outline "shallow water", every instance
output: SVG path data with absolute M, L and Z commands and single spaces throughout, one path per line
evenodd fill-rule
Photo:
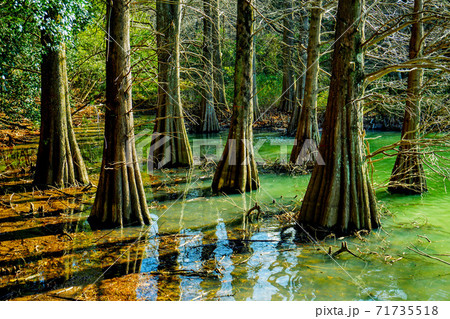
M 374 163 L 374 181 L 380 206 L 389 210 L 382 218 L 383 227 L 362 238 L 330 238 L 325 241 L 310 243 L 299 243 L 294 240 L 294 230 L 283 214 L 298 209 L 309 180 L 309 175 L 292 176 L 269 173 L 260 175 L 262 189 L 242 195 L 216 196 L 209 191 L 211 170 L 166 170 L 150 175 L 144 162 L 142 169 L 153 220 L 153 225 L 142 229 L 130 228 L 119 231 L 91 231 L 86 220 L 94 194 L 80 196 L 82 205 L 69 213 L 82 218 L 79 222 L 71 220 L 68 230 L 73 234 L 73 242 L 61 253 L 46 254 L 37 259 L 36 264 L 48 263 L 46 267 L 31 266 L 21 276 L 26 278 L 3 287 L 3 299 L 25 296 L 40 299 L 45 293 L 48 298 L 100 299 L 179 300 L 450 300 L 450 269 L 448 265 L 416 254 L 406 247 L 413 245 L 429 254 L 450 262 L 450 240 L 446 222 L 450 212 L 449 206 L 450 196 L 445 190 L 449 183 L 427 170 L 430 192 L 422 196 L 390 196 L 382 186 L 390 175 L 394 157 Z M 255 144 L 262 145 L 259 151 L 262 159 L 283 161 L 279 156 L 290 152 L 289 140 L 276 133 L 255 133 Z M 94 177 L 101 158 L 101 132 L 93 128 L 79 132 L 82 151 Z M 398 140 L 399 132 L 369 132 L 367 136 L 372 150 Z M 329 247 L 335 252 L 344 240 L 348 242 L 349 248 L 363 259 L 344 253 L 332 260 L 327 254 Z M 225 143 L 226 133 L 209 136 L 191 135 L 191 142 L 221 138 L 217 145 Z M 138 153 L 146 155 L 148 138 L 137 134 Z M 262 207 L 263 213 L 246 218 L 245 214 L 257 201 Z M 112 296 L 113 287 L 122 287 L 121 292 Z M 203 153 L 214 154 L 214 149 L 202 148 Z M 10 292 L 22 288 L 22 295 Z

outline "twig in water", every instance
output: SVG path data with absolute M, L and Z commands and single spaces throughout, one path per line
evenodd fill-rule
M 245 215 L 248 216 L 254 211 L 258 211 L 258 215 L 257 216 L 258 218 L 261 213 L 261 208 L 258 204 L 257 201 L 254 206 L 247 211 Z
M 421 235 L 417 235 L 418 237 L 426 239 L 430 244 L 431 242 L 431 241 L 427 236 Z
M 76 196 L 72 194 L 67 193 L 53 186 L 50 186 L 50 188 L 64 195 L 69 197 L 73 197 L 75 198 Z
M 450 262 L 443 260 L 437 257 L 432 256 L 420 250 L 412 244 L 410 245 L 413 247 L 408 247 L 406 248 L 420 255 L 436 260 L 448 265 L 450 265 Z

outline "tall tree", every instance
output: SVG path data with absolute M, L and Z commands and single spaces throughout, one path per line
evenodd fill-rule
M 390 180 L 388 190 L 392 193 L 415 194 L 420 194 L 427 191 L 427 185 L 419 148 L 415 143 L 420 133 L 420 104 L 423 69 L 415 68 L 409 72 L 408 78 L 407 95 L 402 132 L 401 142 Z M 409 56 L 410 60 L 422 57 L 423 31 L 423 0 L 415 0 L 413 16 L 414 22 L 412 26 L 409 49 Z
M 294 42 L 293 21 L 293 5 L 292 0 L 284 0 L 285 6 L 285 16 L 283 20 L 283 41 L 282 43 L 283 47 L 282 52 L 283 50 L 283 71 L 282 94 L 280 101 L 280 109 L 283 111 L 290 112 L 294 110 L 295 100 L 295 90 L 294 69 L 292 63 Z
M 309 28 L 308 23 L 308 17 L 306 12 L 302 12 L 300 20 L 300 27 L 298 49 L 298 61 L 296 87 L 294 110 L 293 110 L 288 127 L 286 132 L 288 136 L 295 136 L 297 129 L 303 103 L 305 82 L 306 76 L 306 64 L 307 56 L 306 51 L 304 48 L 304 43 L 306 42 L 307 36 L 304 35 Z
M 298 222 L 341 234 L 348 234 L 355 230 L 371 230 L 379 225 L 376 203 L 376 199 L 367 175 L 367 168 L 364 160 L 363 147 L 362 107 L 358 100 L 362 93 L 362 84 L 364 77 L 363 65 L 364 61 L 361 45 L 361 0 L 340 0 L 338 5 L 334 51 L 332 63 L 332 74 L 329 95 L 319 150 L 326 165 L 315 165 L 298 217 Z
M 219 8 L 219 0 L 210 0 L 210 6 L 211 10 L 210 12 L 212 27 L 212 41 L 214 76 L 214 92 L 215 106 L 221 109 L 229 110 L 228 105 L 226 100 L 225 87 L 223 72 L 222 58 L 220 29 L 221 29 L 220 21 Z
M 59 187 L 88 183 L 88 175 L 75 136 L 72 123 L 69 95 L 67 73 L 65 47 L 64 43 L 55 41 L 56 35 L 45 27 L 41 32 L 41 41 L 44 51 L 41 64 L 41 118 L 40 137 L 34 181 L 35 185 L 54 185 Z M 50 11 L 47 18 L 53 20 L 57 20 L 57 13 Z
M 211 20 L 211 0 L 203 0 L 204 13 L 203 22 L 203 56 L 204 76 L 203 91 L 201 103 L 201 116 L 198 131 L 201 133 L 219 132 L 219 124 L 214 107 L 214 74 L 212 37 L 213 24 Z
M 149 214 L 135 147 L 132 100 L 132 82 L 130 58 L 130 2 L 125 0 L 108 1 L 107 10 L 107 29 L 109 33 L 107 37 L 106 81 L 105 139 L 101 169 L 96 195 L 91 213 L 88 219 L 94 228 L 106 228 L 120 226 L 126 226 L 134 224 L 149 224 L 151 219 Z
M 323 8 L 321 8 L 322 0 L 317 0 L 312 3 L 310 18 L 310 22 L 307 52 L 307 56 L 306 75 L 301 113 L 299 118 L 295 141 L 296 142 L 291 153 L 290 162 L 294 164 L 299 164 L 304 162 L 300 155 L 301 151 L 306 140 L 311 140 L 318 144 L 319 139 L 319 135 L 317 119 L 317 100 L 318 78 L 319 68 L 320 46 L 320 32 Z M 310 161 L 303 164 L 312 166 L 317 154 L 312 153 L 310 157 Z
M 181 102 L 179 80 L 180 82 L 180 47 L 179 43 L 180 29 L 180 0 L 166 1 L 168 0 L 157 0 L 156 2 L 158 73 L 158 89 L 157 114 L 151 144 L 151 160 L 154 168 L 173 167 L 181 167 L 192 166 L 193 162 L 192 152 L 190 147 L 184 122 L 183 110 Z
M 253 8 L 253 0 L 238 0 L 237 5 L 236 40 L 236 55 L 234 85 L 234 95 L 233 110 L 228 138 L 222 157 L 218 164 L 212 183 L 212 189 L 216 192 L 242 192 L 254 190 L 259 187 L 259 179 L 253 151 L 253 134 L 252 130 L 253 116 L 253 101 L 252 97 L 253 85 L 253 22 L 254 17 Z

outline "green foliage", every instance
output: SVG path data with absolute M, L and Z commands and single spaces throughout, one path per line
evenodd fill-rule
M 0 111 L 13 119 L 17 119 L 23 116 L 34 120 L 38 119 L 39 115 L 38 108 L 35 101 L 39 93 L 39 70 L 40 52 L 34 48 L 39 47 L 39 37 L 29 31 L 35 29 L 35 25 L 31 17 L 24 8 L 19 7 L 13 3 L 7 1 L 0 5 L 0 41 Z
M 318 93 L 317 100 L 317 106 L 318 112 L 325 112 L 327 104 L 328 98 L 328 90 L 321 91 L 323 92 Z
M 14 5 L 22 7 L 30 13 L 32 19 L 38 29 L 52 35 L 54 44 L 61 42 L 70 42 L 78 32 L 82 30 L 88 22 L 90 18 L 90 14 L 88 10 L 89 2 L 85 0 L 66 1 L 58 0 L 16 0 Z
M 152 104 L 156 104 L 157 96 L 157 75 L 158 65 L 156 51 L 156 36 L 154 27 L 151 23 L 154 17 L 148 9 L 148 6 L 156 6 L 153 4 L 147 4 L 143 7 L 138 6 L 131 13 L 131 17 L 132 23 L 130 31 L 130 37 L 132 52 L 131 57 L 133 81 L 133 99 L 137 101 L 136 105 L 140 104 L 144 101 L 151 101 Z
M 281 50 L 281 36 L 277 34 L 271 33 L 264 33 L 255 38 L 256 43 L 255 44 L 257 63 L 257 75 L 262 73 L 268 76 L 273 76 L 278 75 L 282 72 L 282 68 L 283 64 Z
M 282 85 L 282 74 L 268 74 L 262 73 L 257 75 L 257 80 L 258 102 L 264 109 L 277 103 L 277 98 L 281 95 Z
M 88 24 L 85 28 L 74 37 L 67 49 L 67 60 L 72 99 L 76 102 L 85 103 L 93 103 L 96 99 L 103 98 L 106 87 L 105 79 L 105 36 L 103 15 L 105 14 L 106 6 L 102 3 L 93 2 L 89 8 L 92 23 Z
M 0 1 L 0 111 L 8 116 L 16 119 L 23 117 L 38 121 L 39 115 L 38 107 L 40 83 L 40 64 L 42 51 L 41 40 L 41 33 L 44 32 L 52 36 L 52 45 L 57 45 L 62 41 L 71 43 L 74 34 L 78 32 L 85 26 L 89 19 L 88 4 L 86 0 L 67 1 L 57 0 L 18 0 L 14 1 Z

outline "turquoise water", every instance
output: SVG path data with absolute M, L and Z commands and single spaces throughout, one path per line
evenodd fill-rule
M 382 219 L 383 227 L 364 237 L 362 241 L 357 238 L 334 239 L 308 244 L 298 244 L 293 239 L 294 232 L 291 227 L 281 234 L 279 220 L 273 217 L 262 218 L 259 222 L 247 224 L 243 219 L 243 213 L 253 206 L 255 201 L 263 205 L 263 210 L 270 211 L 296 210 L 308 184 L 309 176 L 296 176 L 269 174 L 261 175 L 261 189 L 251 194 L 227 196 L 203 196 L 210 186 L 210 180 L 197 181 L 199 174 L 193 171 L 190 183 L 183 184 L 176 188 L 180 197 L 176 200 L 163 202 L 168 208 L 155 213 L 155 232 L 188 234 L 191 240 L 179 240 L 177 251 L 176 266 L 180 268 L 201 270 L 203 263 L 214 260 L 222 270 L 221 280 L 195 279 L 181 276 L 178 285 L 175 289 L 183 300 L 189 300 L 203 296 L 223 300 L 448 300 L 450 291 L 450 269 L 448 265 L 418 255 L 406 248 L 411 244 L 431 255 L 449 255 L 450 251 L 446 221 L 450 213 L 449 207 L 450 195 L 444 190 L 448 183 L 428 172 L 429 193 L 419 196 L 395 196 L 388 194 L 383 186 L 389 177 L 395 157 L 374 163 L 374 180 L 381 209 L 389 211 Z M 262 139 L 266 141 L 259 153 L 270 160 L 276 160 L 281 146 L 273 145 L 287 139 L 276 133 L 255 133 L 255 141 Z M 372 149 L 398 141 L 399 132 L 372 132 L 367 135 Z M 325 253 L 330 245 L 335 252 L 343 239 L 347 241 L 350 249 L 355 253 L 362 252 L 363 261 L 348 254 L 343 254 L 333 260 Z M 146 253 L 153 255 L 151 265 L 157 265 L 157 251 L 151 250 Z M 139 289 L 139 296 L 144 299 L 153 294 L 144 289 Z M 209 254 L 203 261 L 200 257 L 205 249 Z M 437 257 L 450 261 L 450 256 Z M 149 272 L 144 263 L 142 271 Z
M 373 179 L 382 214 L 382 227 L 363 237 L 333 238 L 318 242 L 300 243 L 296 241 L 292 222 L 285 213 L 296 211 L 305 192 L 310 176 L 268 173 L 260 174 L 261 189 L 241 195 L 217 196 L 210 193 L 211 169 L 177 170 L 163 170 L 150 175 L 143 161 L 143 178 L 154 224 L 140 231 L 140 240 L 132 242 L 131 246 L 121 245 L 105 251 L 98 240 L 88 248 L 69 251 L 70 263 L 66 260 L 64 268 L 66 276 L 60 285 L 67 287 L 80 280 L 103 283 L 112 280 L 119 281 L 125 274 L 138 273 L 139 279 L 133 282 L 131 299 L 150 300 L 450 300 L 450 267 L 442 262 L 421 256 L 407 248 L 413 245 L 422 251 L 450 262 L 450 247 L 448 221 L 450 196 L 446 189 L 450 183 L 427 169 L 429 192 L 421 196 L 388 195 L 384 186 L 390 174 L 395 157 L 374 163 Z M 278 154 L 289 154 L 292 143 L 279 133 L 256 132 L 255 145 L 259 142 L 261 158 L 270 161 L 283 161 Z M 90 131 L 79 132 L 82 151 L 94 176 L 98 171 L 101 155 L 101 133 L 93 127 Z M 395 132 L 368 132 L 367 137 L 372 150 L 397 141 L 400 136 Z M 137 230 L 127 228 L 119 234 L 91 232 L 86 221 L 81 221 L 75 231 L 84 231 L 85 235 L 112 241 Z M 327 253 L 330 246 L 333 251 L 338 250 L 342 241 L 346 241 L 350 250 L 362 259 L 343 252 L 333 260 Z M 209 136 L 190 135 L 191 143 L 203 139 L 210 140 L 221 138 L 217 145 L 225 143 L 226 133 Z M 145 156 L 148 145 L 146 137 L 137 135 L 138 153 Z M 120 261 L 92 272 L 79 272 L 95 269 L 105 260 L 105 254 Z M 257 201 L 264 211 L 258 216 L 254 214 L 247 218 L 245 214 Z M 91 197 L 77 213 L 84 219 L 89 213 Z M 213 154 L 215 149 L 206 147 L 200 155 Z M 45 269 L 41 285 L 46 283 Z M 99 296 L 109 294 L 105 289 Z M 162 183 L 151 186 L 155 180 Z

